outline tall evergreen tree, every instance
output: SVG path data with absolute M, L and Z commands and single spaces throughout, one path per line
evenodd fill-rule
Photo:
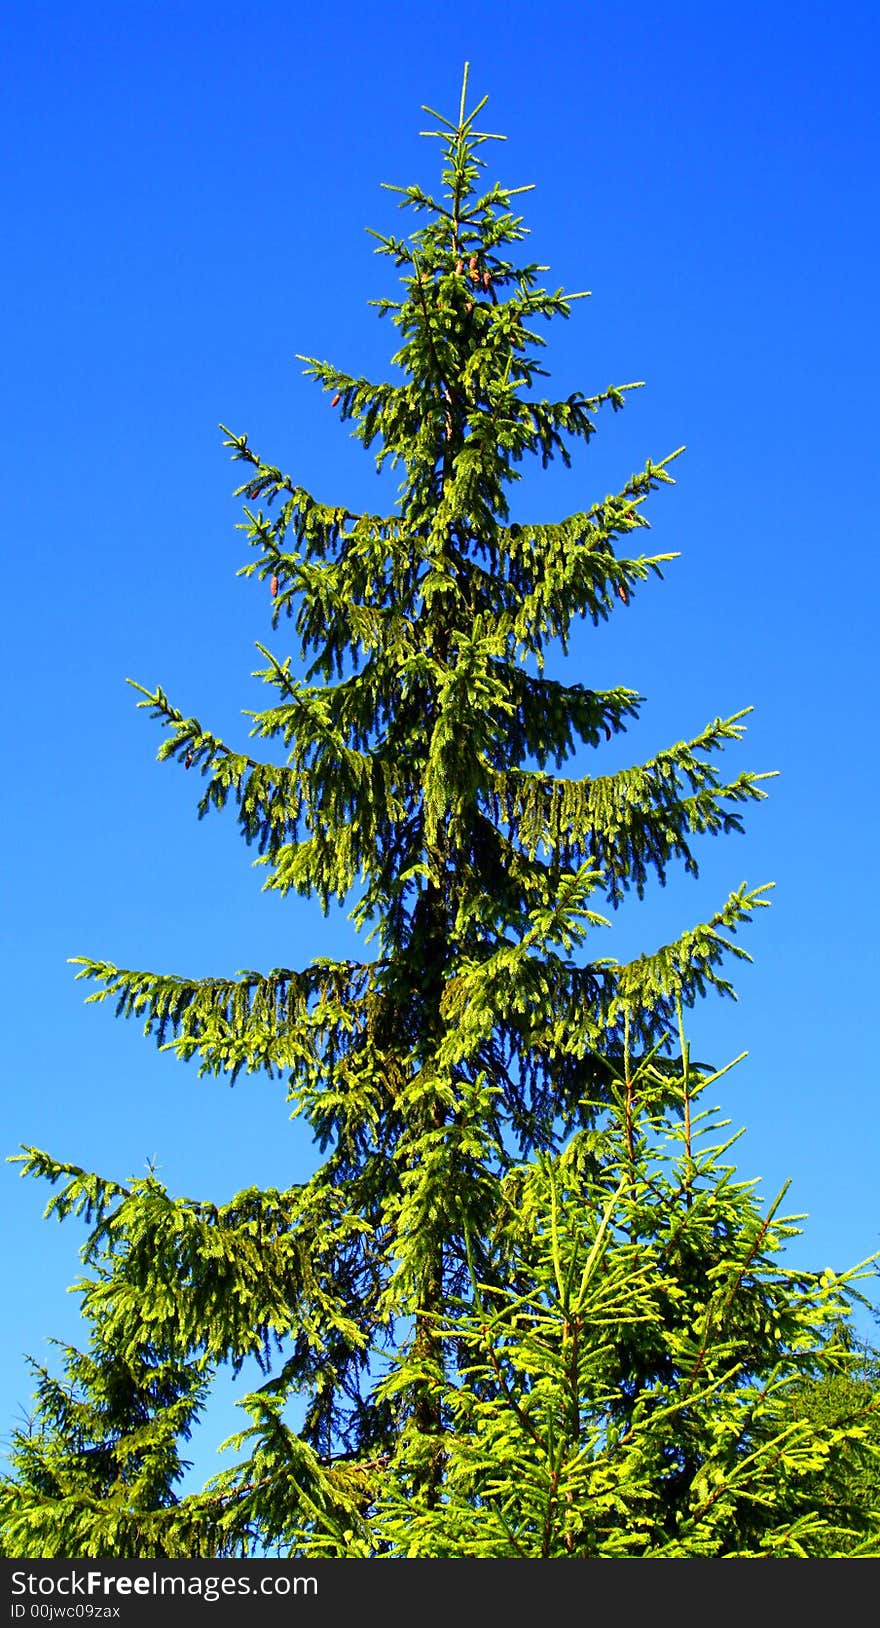
M 435 115 L 443 157 L 441 195 L 395 188 L 420 223 L 408 238 L 378 234 L 378 249 L 401 273 L 402 294 L 375 302 L 400 330 L 399 382 L 374 383 L 312 358 L 306 367 L 365 446 L 403 472 L 396 512 L 384 517 L 321 501 L 229 430 L 224 443 L 244 469 L 245 531 L 255 555 L 243 571 L 271 585 L 273 625 L 290 617 L 300 643 L 299 665 L 260 646 L 271 704 L 254 715 L 252 737 L 275 750 L 269 761 L 226 744 L 156 688 L 139 701 L 167 730 L 158 756 L 202 773 L 201 813 L 232 805 L 246 840 L 259 846 L 270 888 L 350 905 L 355 926 L 372 934 L 373 958 L 190 980 L 82 959 L 79 974 L 181 1057 L 214 1074 L 264 1070 L 286 1082 L 288 1105 L 311 1126 L 321 1158 L 311 1178 L 284 1191 L 246 1190 L 222 1205 L 173 1199 L 153 1177 L 121 1187 L 28 1148 L 23 1169 L 61 1184 L 62 1211 L 87 1203 L 97 1219 L 83 1309 L 99 1328 L 101 1348 L 199 1371 L 256 1357 L 267 1377 L 244 1403 L 252 1420 L 241 1465 L 210 1493 L 157 1505 L 149 1536 L 124 1539 L 189 1552 L 237 1553 L 255 1542 L 315 1542 L 349 1553 L 382 1480 L 438 1512 L 459 1410 L 451 1386 L 473 1347 L 474 1296 L 522 1282 L 498 1236 L 524 1161 L 544 1172 L 576 1136 L 592 1136 L 598 1161 L 622 1069 L 649 1064 L 678 1104 L 677 1014 L 709 989 L 729 992 L 725 958 L 746 953 L 730 938 L 765 897 L 738 887 L 708 920 L 628 963 L 588 953 L 604 911 L 676 862 L 696 873 L 695 837 L 740 829 L 743 806 L 765 795 L 757 773 L 720 774 L 713 755 L 744 732 L 741 712 L 625 771 L 559 774 L 582 748 L 600 750 L 638 716 L 642 698 L 628 687 L 598 690 L 546 676 L 545 652 L 567 645 L 574 620 L 619 614 L 670 556 L 630 551 L 648 525 L 644 506 L 677 454 L 646 464 L 621 490 L 556 523 L 512 519 L 508 497 L 525 458 L 563 459 L 594 435 L 602 409 L 621 410 L 634 384 L 555 400 L 540 395 L 540 320 L 568 316 L 573 296 L 540 287 L 541 266 L 524 259 L 515 189 L 483 184 L 482 102 L 466 113 L 467 74 L 457 120 Z M 51 1523 L 53 1491 L 15 1476 L 3 1495 L 14 1543 L 28 1544 L 22 1501 Z M 111 1493 L 90 1495 L 80 1538 L 84 1553 L 103 1552 Z

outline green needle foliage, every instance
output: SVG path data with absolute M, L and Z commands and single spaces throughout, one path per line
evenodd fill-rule
M 175 1556 L 202 1553 L 202 1523 L 192 1524 L 178 1502 L 175 1488 L 189 1464 L 180 1456 L 179 1443 L 189 1438 L 209 1386 L 198 1362 L 183 1363 L 161 1357 L 139 1334 L 130 1350 L 104 1345 L 98 1325 L 87 1353 L 63 1346 L 64 1380 L 55 1379 L 44 1366 L 31 1363 L 38 1382 L 34 1413 L 14 1432 L 11 1455 L 14 1476 L 0 1484 L 4 1555 L 37 1558 L 66 1558 L 84 1556 Z M 173 1507 L 175 1521 L 170 1529 L 166 1517 Z
M 650 1057 L 626 1058 L 609 1106 L 598 1112 L 593 1130 L 575 1132 L 558 1154 L 542 1156 L 511 1171 L 502 1184 L 491 1282 L 472 1277 L 467 1294 L 437 1325 L 455 1352 L 441 1390 L 447 1429 L 442 1498 L 438 1503 L 399 1476 L 381 1489 L 374 1509 L 353 1535 L 367 1554 L 386 1552 L 414 1557 L 603 1558 L 742 1558 L 876 1555 L 880 1550 L 880 1396 L 876 1374 L 852 1348 L 847 1328 L 854 1284 L 868 1268 L 841 1274 L 787 1271 L 777 1259 L 801 1218 L 778 1215 L 784 1191 L 766 1214 L 725 1156 L 737 1138 L 701 1099 L 719 1077 L 692 1065 L 682 1036 L 679 1080 L 671 1099 L 669 1074 Z M 392 1394 L 407 1379 L 403 1363 L 385 1385 Z
M 401 472 L 399 504 L 385 517 L 321 502 L 229 430 L 224 443 L 242 466 L 250 574 L 271 585 L 273 626 L 289 618 L 299 641 L 297 660 L 260 647 L 270 704 L 251 716 L 255 756 L 226 744 L 155 688 L 139 701 L 165 729 L 159 756 L 202 774 L 200 813 L 231 806 L 273 889 L 348 905 L 372 957 L 190 981 L 83 958 L 78 975 L 179 1057 L 212 1074 L 264 1071 L 285 1082 L 289 1112 L 309 1124 L 320 1157 L 311 1178 L 284 1191 L 247 1189 L 223 1204 L 174 1199 L 152 1174 L 123 1187 L 27 1148 L 22 1167 L 57 1187 L 49 1210 L 90 1221 L 82 1306 L 95 1334 L 88 1355 L 68 1351 L 64 1386 L 42 1375 L 34 1419 L 17 1436 L 0 1506 L 9 1554 L 637 1555 L 801 1553 L 838 1539 L 798 1494 L 865 1433 L 864 1405 L 830 1418 L 791 1414 L 794 1388 L 845 1372 L 847 1281 L 788 1274 L 772 1262 L 791 1226 L 760 1214 L 717 1150 L 698 1154 L 691 1107 L 709 1076 L 692 1071 L 680 1033 L 681 1012 L 709 989 L 731 993 L 726 966 L 764 890 L 735 889 L 708 920 L 628 963 L 591 952 L 611 908 L 677 863 L 696 874 L 696 838 L 738 829 L 765 775 L 720 773 L 717 752 L 744 732 L 741 712 L 627 770 L 563 776 L 564 764 L 620 734 L 640 712 L 639 694 L 549 678 L 544 654 L 566 648 L 574 621 L 618 614 L 672 556 L 641 553 L 649 495 L 671 482 L 672 455 L 647 463 L 619 491 L 554 524 L 513 520 L 508 501 L 525 459 L 568 460 L 637 385 L 552 400 L 540 394 L 541 320 L 567 317 L 574 296 L 542 288 L 511 189 L 483 183 L 482 102 L 466 113 L 467 74 L 457 120 L 438 118 L 443 190 L 395 189 L 418 222 L 410 236 L 376 235 L 400 275 L 401 297 L 375 302 L 398 329 L 397 383 L 374 383 L 312 358 L 306 366 L 362 443 Z M 215 1369 L 257 1359 L 264 1381 L 241 1403 L 251 1423 L 235 1440 L 236 1464 L 199 1494 L 179 1494 L 176 1439 L 185 1439 Z

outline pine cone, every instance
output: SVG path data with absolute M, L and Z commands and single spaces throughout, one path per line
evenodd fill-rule
M 277 575 L 273 573 L 270 583 L 271 592 L 273 599 L 277 596 L 279 588 L 279 579 Z

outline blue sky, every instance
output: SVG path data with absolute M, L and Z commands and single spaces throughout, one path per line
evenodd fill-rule
M 313 906 L 265 894 L 230 817 L 196 822 L 197 781 L 153 761 L 159 738 L 124 679 L 163 685 L 174 703 L 238 746 L 247 738 L 241 708 L 258 705 L 256 640 L 285 653 L 285 634 L 270 634 L 266 590 L 235 577 L 245 557 L 221 420 L 324 500 L 377 508 L 377 475 L 295 360 L 299 351 L 382 377 L 395 335 L 365 303 L 395 287 L 364 228 L 399 229 L 394 200 L 378 183 L 435 182 L 437 145 L 419 140 L 423 102 L 453 114 L 466 58 L 474 95 L 490 94 L 485 123 L 509 137 L 490 154 L 493 178 L 537 187 L 523 204 L 550 285 L 592 290 L 550 345 L 553 395 L 644 378 L 647 384 L 568 471 L 530 477 L 516 493 L 520 518 L 558 518 L 617 488 L 632 470 L 685 442 L 675 487 L 652 499 L 653 547 L 682 557 L 606 629 L 579 635 L 565 673 L 593 685 L 627 683 L 648 697 L 639 726 L 597 766 L 600 773 L 697 732 L 710 718 L 754 706 L 746 742 L 728 750 L 728 767 L 779 770 L 745 834 L 709 843 L 700 880 L 672 883 L 622 912 L 596 953 L 637 954 L 707 916 L 739 881 L 776 883 L 772 904 L 745 934 L 755 964 L 736 971 L 739 1002 L 707 1001 L 690 1024 L 696 1052 L 719 1063 L 747 1048 L 723 1100 L 742 1138 L 738 1166 L 770 1200 L 789 1177 L 788 1209 L 810 1214 L 793 1259 L 842 1269 L 880 1248 L 876 1047 L 876 463 L 878 132 L 874 75 L 880 20 L 875 5 L 588 3 L 551 9 L 487 0 L 478 7 L 230 5 L 6 5 L 0 18 L 2 61 L 4 403 L 5 976 L 7 1025 L 3 1152 L 28 1142 L 122 1180 L 153 1160 L 172 1191 L 218 1200 L 251 1183 L 288 1184 L 311 1167 L 306 1133 L 289 1125 L 278 1085 L 201 1081 L 101 1008 L 86 1008 L 66 958 L 79 954 L 194 975 L 302 962 L 350 949 L 350 927 Z M 46 1193 L 8 1168 L 0 1183 L 6 1335 L 0 1361 L 1 1439 L 30 1390 L 22 1352 L 46 1357 L 45 1336 L 76 1334 L 77 1227 L 39 1220 Z

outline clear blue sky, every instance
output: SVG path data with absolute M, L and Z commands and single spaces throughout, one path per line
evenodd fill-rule
M 394 286 L 363 227 L 397 228 L 401 220 L 379 182 L 435 181 L 437 145 L 419 140 L 422 102 L 454 113 L 465 58 L 475 96 L 490 94 L 485 121 L 510 139 L 492 153 L 493 172 L 510 184 L 537 183 L 524 207 L 551 284 L 594 291 L 552 341 L 553 394 L 645 378 L 647 385 L 567 472 L 529 479 L 518 493 L 520 518 L 556 518 L 614 490 L 631 470 L 685 442 L 676 487 L 652 499 L 653 544 L 682 558 L 607 629 L 579 636 L 566 672 L 585 682 L 631 684 L 648 698 L 638 729 L 599 766 L 640 760 L 721 715 L 754 705 L 747 742 L 728 751 L 728 766 L 781 771 L 744 835 L 707 844 L 702 879 L 656 889 L 621 915 L 597 953 L 636 954 L 708 915 L 739 881 L 776 882 L 773 904 L 746 933 L 755 963 L 736 972 L 740 1002 L 707 1002 L 691 1023 L 697 1052 L 718 1062 L 749 1049 L 724 1098 L 734 1124 L 748 1127 L 737 1158 L 769 1200 L 790 1176 L 789 1208 L 810 1213 L 794 1259 L 842 1268 L 878 1249 L 876 611 L 878 149 L 876 5 L 582 3 L 548 8 L 486 0 L 480 6 L 225 4 L 56 4 L 2 8 L 3 355 L 6 1037 L 3 1152 L 29 1142 L 123 1180 L 153 1158 L 172 1191 L 222 1200 L 243 1185 L 296 1181 L 311 1165 L 305 1131 L 288 1125 L 280 1087 L 246 1079 L 232 1090 L 160 1055 L 108 1007 L 86 1008 L 66 958 L 78 954 L 195 975 L 302 962 L 349 947 L 349 928 L 310 905 L 265 894 L 230 817 L 196 822 L 197 781 L 153 760 L 160 739 L 123 680 L 162 684 L 178 707 L 241 746 L 259 639 L 287 648 L 269 629 L 267 591 L 234 575 L 245 558 L 218 421 L 226 422 L 326 501 L 378 506 L 376 474 L 295 360 L 302 351 L 381 377 L 395 336 L 365 304 Z M 78 1229 L 39 1220 L 48 1192 L 7 1168 L 0 1190 L 5 1233 L 0 1438 L 30 1391 L 22 1351 L 46 1356 L 45 1336 L 75 1334 Z

